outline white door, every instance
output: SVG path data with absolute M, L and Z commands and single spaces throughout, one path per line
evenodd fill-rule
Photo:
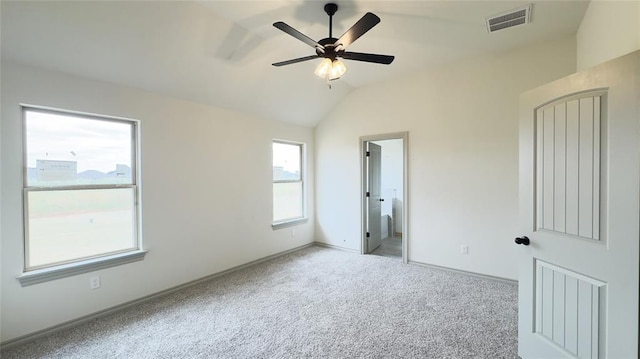
M 520 98 L 520 233 L 519 300 L 519 355 L 524 358 L 638 358 L 639 255 L 640 179 L 640 50 L 594 68 L 551 83 L 525 93 Z
M 366 253 L 370 253 L 381 245 L 381 158 L 381 146 L 367 141 L 366 159 L 367 159 L 367 222 L 366 244 L 367 243 Z

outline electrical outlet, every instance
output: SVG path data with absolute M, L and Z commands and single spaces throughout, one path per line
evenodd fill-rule
M 295 237 L 295 229 L 291 229 L 291 236 L 292 238 Z
M 100 288 L 101 284 L 100 276 L 90 277 L 90 289 L 96 289 Z
M 460 253 L 463 254 L 467 255 L 469 252 L 469 250 L 468 245 L 461 245 L 460 248 Z

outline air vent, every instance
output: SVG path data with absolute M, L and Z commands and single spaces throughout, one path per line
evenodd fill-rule
M 530 22 L 530 17 L 532 5 L 530 4 L 525 7 L 512 10 L 508 12 L 499 14 L 486 18 L 486 22 L 489 33 L 495 32 L 501 30 L 512 27 L 526 24 Z

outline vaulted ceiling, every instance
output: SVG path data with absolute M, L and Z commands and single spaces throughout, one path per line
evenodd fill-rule
M 325 2 L 296 0 L 236 1 L 179 1 L 171 2 L 149 1 L 47 1 L 43 2 L 1 1 L 1 53 L 3 62 L 9 60 L 90 78 L 138 88 L 264 117 L 313 127 L 349 93 L 360 87 L 482 54 L 499 52 L 576 32 L 588 4 L 584 1 L 380 1 L 348 0 L 336 1 L 339 7 L 334 19 L 334 37 L 338 37 L 368 11 L 381 17 L 381 22 L 349 47 L 349 51 L 395 55 L 395 61 L 389 66 L 345 60 L 349 72 L 330 88 L 312 73 L 320 59 L 282 67 L 273 67 L 271 63 L 314 54 L 314 49 L 271 26 L 275 21 L 283 21 L 315 40 L 328 37 L 328 18 L 323 9 Z M 527 25 L 488 34 L 484 18 L 533 2 L 532 22 Z

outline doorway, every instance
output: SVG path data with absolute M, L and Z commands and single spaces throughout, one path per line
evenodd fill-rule
M 407 250 L 407 217 L 407 148 L 408 132 L 360 137 L 362 166 L 361 172 L 362 182 L 362 236 L 361 253 L 397 258 L 406 263 L 408 259 Z

